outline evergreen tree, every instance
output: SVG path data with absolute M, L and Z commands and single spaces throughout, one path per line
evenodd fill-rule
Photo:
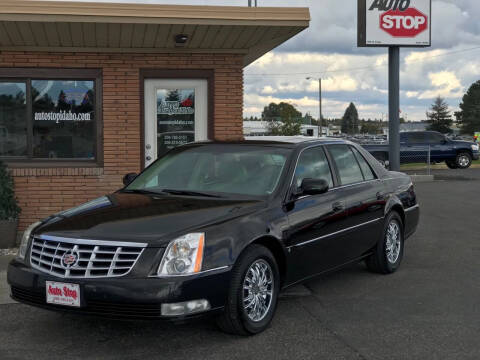
M 8 172 L 6 167 L 3 162 L 0 161 L 0 220 L 12 220 L 17 219 L 20 212 L 21 211 L 17 204 L 14 192 L 14 187 L 13 180 L 11 176 Z
M 358 131 L 359 123 L 359 119 L 358 112 L 354 104 L 350 102 L 350 104 L 346 110 L 341 122 L 341 129 L 342 133 L 347 134 L 356 134 Z
M 450 133 L 453 122 L 452 116 L 448 106 L 444 99 L 439 96 L 435 100 L 431 107 L 431 112 L 426 113 L 429 125 L 427 130 L 436 131 L 443 133 L 443 134 Z
M 480 80 L 470 86 L 467 92 L 464 96 L 460 105 L 461 111 L 455 113 L 457 120 L 461 126 L 462 133 L 471 135 L 475 132 L 480 131 Z

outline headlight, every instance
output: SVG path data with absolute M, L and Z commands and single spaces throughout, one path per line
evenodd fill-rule
M 477 144 L 472 144 L 471 147 L 473 151 L 479 151 L 479 145 Z
M 156 275 L 163 276 L 168 276 L 185 275 L 197 273 L 201 271 L 203 259 L 203 253 L 205 237 L 205 233 L 190 233 L 174 240 L 170 242 L 166 250 Z
M 27 227 L 23 234 L 18 252 L 17 257 L 22 260 L 25 259 L 26 252 L 28 248 L 30 236 L 32 231 L 39 225 L 42 223 L 40 222 L 36 222 Z

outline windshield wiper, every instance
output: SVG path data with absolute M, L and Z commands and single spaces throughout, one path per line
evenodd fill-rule
M 194 191 L 184 190 L 166 189 L 162 189 L 162 192 L 174 195 L 196 196 L 206 197 L 217 198 L 221 198 L 221 196 L 208 193 Z
M 154 195 L 163 194 L 165 193 L 162 191 L 156 191 L 144 189 L 125 189 L 127 190 L 122 190 L 122 192 L 140 194 L 156 194 Z

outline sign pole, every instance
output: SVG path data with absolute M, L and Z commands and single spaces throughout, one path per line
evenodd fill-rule
M 319 137 L 322 137 L 323 133 L 323 129 L 322 110 L 322 80 L 323 79 L 319 78 L 319 124 Z
M 400 46 L 390 46 L 389 49 L 389 153 L 390 171 L 400 171 L 400 100 Z

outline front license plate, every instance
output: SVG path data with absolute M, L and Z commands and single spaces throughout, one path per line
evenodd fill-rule
M 80 307 L 80 287 L 78 284 L 64 283 L 58 282 L 46 281 L 46 302 L 50 304 L 63 305 L 65 306 Z

